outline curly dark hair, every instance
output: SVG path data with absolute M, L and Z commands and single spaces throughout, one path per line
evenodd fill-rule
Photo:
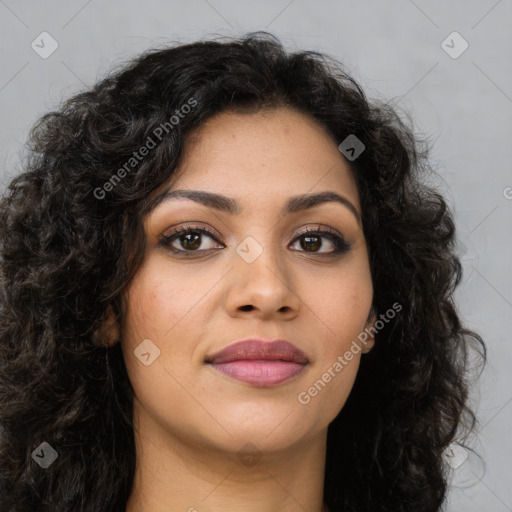
M 123 294 L 142 262 L 146 241 L 142 221 L 151 206 L 150 195 L 170 178 L 179 163 L 185 136 L 215 114 L 227 110 L 256 112 L 263 108 L 291 107 L 319 121 L 339 144 L 352 133 L 365 144 L 365 151 L 349 164 L 358 185 L 374 290 L 373 309 L 378 315 L 397 301 L 403 309 L 376 334 L 375 348 L 363 358 L 349 398 L 328 429 L 324 499 L 331 512 L 432 512 L 440 510 L 447 493 L 448 472 L 442 453 L 456 438 L 462 444 L 478 421 L 468 402 L 472 381 L 467 373 L 470 350 L 474 348 L 485 365 L 486 348 L 481 336 L 463 326 L 452 296 L 463 274 L 455 249 L 455 224 L 446 200 L 427 178 L 433 174 L 428 145 L 388 102 L 368 100 L 361 87 L 334 58 L 315 51 L 286 52 L 278 38 L 266 32 L 254 32 L 238 38 L 214 39 L 154 48 L 121 65 L 89 89 L 67 100 L 58 110 L 44 115 L 31 130 L 24 170 L 7 186 L 0 204 L 0 275 L 2 290 L 0 314 L 0 510 L 15 512 L 54 511 L 92 512 L 124 511 L 133 483 L 136 459 L 132 414 L 132 391 L 119 343 L 108 349 L 101 328 L 108 309 L 122 322 L 125 317 Z M 45 440 L 58 452 L 58 457 L 44 472 L 32 459 L 32 452 Z M 166 128 L 155 147 L 128 169 L 127 163 L 160 126 Z M 181 117 L 171 130 L 170 115 Z M 187 104 L 196 106 L 180 115 Z

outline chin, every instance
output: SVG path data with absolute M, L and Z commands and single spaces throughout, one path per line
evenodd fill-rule
M 241 418 L 232 417 L 229 422 L 223 422 L 222 436 L 215 439 L 209 438 L 215 443 L 221 444 L 225 450 L 236 451 L 248 443 L 252 443 L 260 450 L 266 452 L 284 450 L 306 438 L 318 434 L 321 429 L 316 422 L 307 422 L 296 414 L 292 413 L 290 409 L 281 409 L 279 414 L 265 415 L 260 414 L 256 417 Z

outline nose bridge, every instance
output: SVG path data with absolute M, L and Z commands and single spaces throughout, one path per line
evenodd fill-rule
M 279 237 L 278 233 L 279 221 L 275 215 L 267 208 L 263 207 L 259 209 L 254 209 L 251 217 L 245 216 L 242 220 L 245 226 L 250 226 L 250 228 L 243 231 L 238 232 L 239 241 L 236 247 L 236 253 L 243 263 L 250 266 L 257 262 L 259 266 L 268 267 L 279 266 L 280 256 L 283 249 L 280 245 Z
M 262 228 L 246 236 L 236 247 L 234 255 L 234 267 L 231 273 L 231 284 L 226 305 L 232 314 L 242 310 L 245 311 L 249 305 L 267 315 L 283 311 L 297 311 L 300 302 L 294 292 L 293 275 L 290 269 L 286 267 L 285 255 L 281 254 L 284 248 L 279 245 L 269 232 Z
M 264 288 L 270 286 L 274 288 L 280 284 L 284 286 L 283 282 L 288 280 L 286 269 L 283 266 L 282 256 L 278 252 L 283 250 L 269 234 L 261 230 L 256 233 L 247 236 L 240 242 L 236 248 L 237 260 L 237 268 L 246 275 L 247 280 L 252 280 L 259 284 Z

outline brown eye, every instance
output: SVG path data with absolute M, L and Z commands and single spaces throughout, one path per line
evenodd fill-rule
M 312 235 L 308 235 L 306 236 L 302 236 L 301 239 L 301 246 L 303 249 L 308 251 L 311 250 L 314 252 L 318 251 L 323 245 L 322 241 L 322 237 L 316 235 L 310 236 Z
M 175 253 L 181 253 L 185 255 L 193 253 L 199 253 L 212 250 L 216 248 L 223 248 L 214 233 L 205 227 L 184 226 L 170 234 L 163 236 L 160 240 L 158 244 Z M 334 231 L 315 229 L 309 229 L 300 234 L 295 240 L 295 244 L 299 241 L 301 249 L 293 249 L 302 252 L 327 256 L 334 256 L 349 251 L 352 245 Z M 218 243 L 220 247 L 211 246 L 209 247 L 204 247 L 204 243 L 205 237 Z M 327 250 L 325 250 L 326 244 L 325 240 L 327 240 Z M 329 244 L 331 248 L 329 251 Z
M 313 229 L 311 230 L 307 230 L 298 236 L 295 240 L 300 241 L 300 245 L 304 252 L 307 252 L 315 254 L 330 255 L 336 255 L 349 251 L 352 245 L 339 235 L 332 231 L 326 230 Z M 327 239 L 334 250 L 320 251 L 320 249 L 324 248 L 325 244 L 321 239 Z
M 200 248 L 203 244 L 203 238 L 206 237 L 219 243 L 213 232 L 204 227 L 197 227 L 185 226 L 168 235 L 165 236 L 160 239 L 159 244 L 172 251 L 184 253 L 191 252 L 199 252 L 213 249 L 214 247 L 206 247 Z

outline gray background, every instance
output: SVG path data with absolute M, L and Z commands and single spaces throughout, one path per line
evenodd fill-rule
M 464 265 L 464 279 L 456 294 L 463 320 L 483 336 L 489 348 L 489 363 L 471 397 L 478 410 L 479 422 L 472 446 L 482 455 L 483 463 L 471 453 L 463 463 L 453 461 L 452 484 L 446 510 L 453 512 L 512 512 L 512 442 L 507 428 L 512 424 L 512 353 L 508 322 L 512 312 L 512 276 L 508 266 L 512 258 L 510 221 L 512 217 L 512 142 L 512 43 L 510 33 L 512 18 L 512 0 L 433 1 L 415 0 L 377 1 L 294 0 L 254 1 L 213 0 L 128 2 L 89 0 L 31 2 L 24 0 L 0 0 L 0 39 L 2 54 L 0 81 L 2 192 L 10 179 L 18 172 L 28 131 L 39 116 L 56 107 L 59 101 L 96 82 L 110 67 L 150 47 L 172 41 L 186 42 L 217 35 L 237 35 L 254 30 L 266 29 L 279 36 L 290 49 L 311 49 L 326 52 L 342 61 L 371 98 L 390 99 L 413 115 L 418 133 L 430 136 L 433 143 L 432 161 L 440 176 L 438 185 L 446 195 L 456 215 L 460 252 Z M 44 60 L 30 45 L 45 30 L 58 42 L 58 49 Z M 470 44 L 465 52 L 453 59 L 441 44 L 455 30 Z M 457 55 L 462 48 L 462 41 L 452 37 L 446 41 Z

